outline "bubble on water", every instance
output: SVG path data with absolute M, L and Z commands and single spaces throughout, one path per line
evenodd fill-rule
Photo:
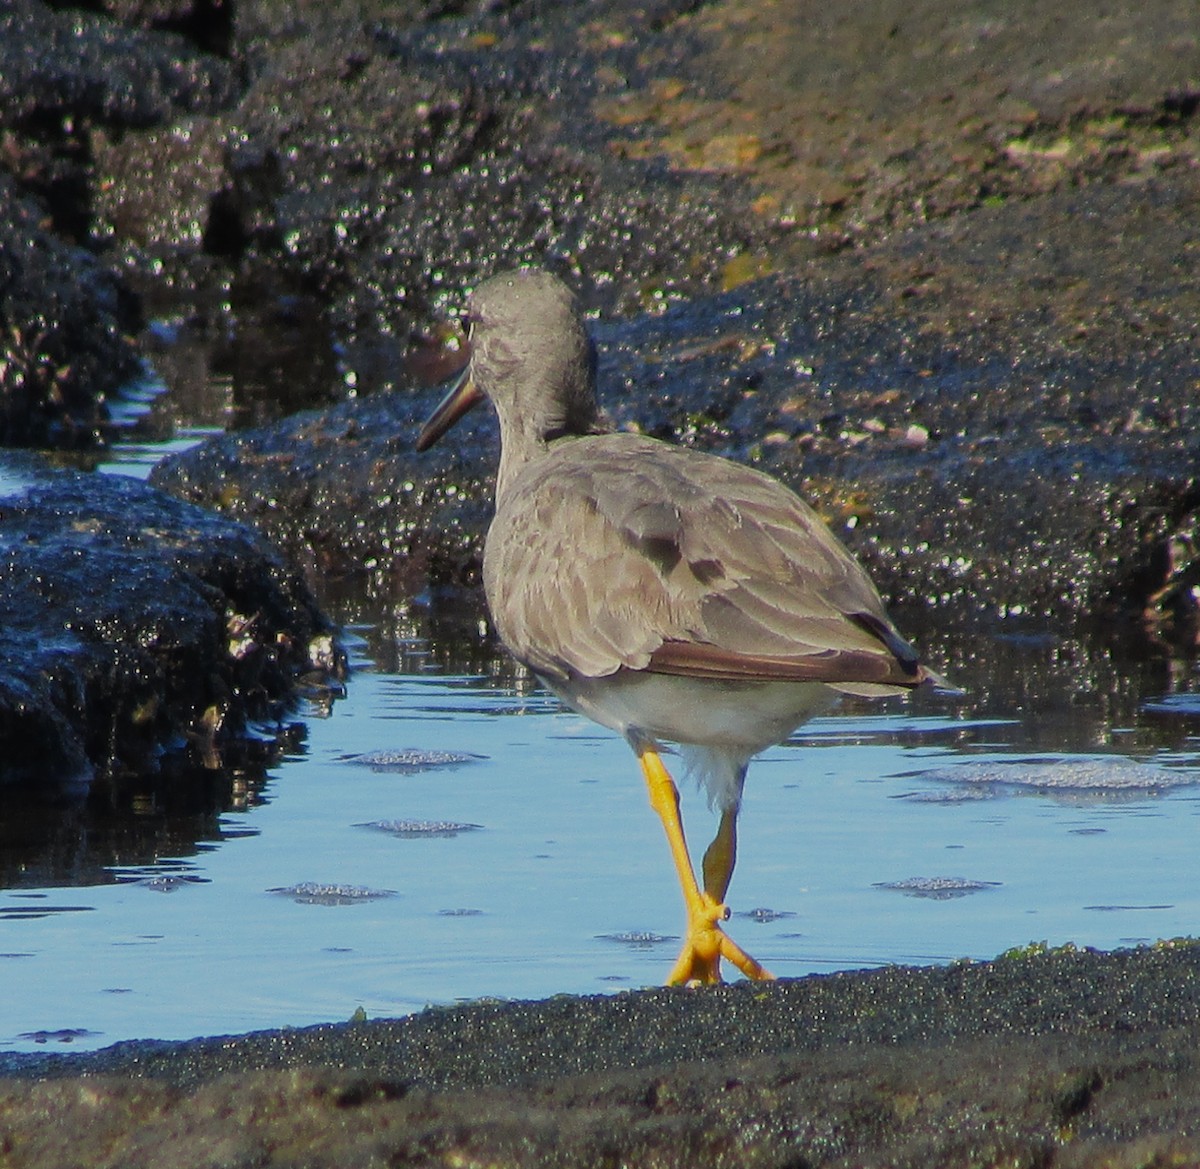
M 172 893 L 186 887 L 211 883 L 211 879 L 189 870 L 191 866 L 181 866 L 174 871 L 164 871 L 154 866 L 145 866 L 111 870 L 117 883 L 123 885 L 132 885 L 159 893 Z
M 300 904 L 331 906 L 353 905 L 396 896 L 396 891 L 341 884 L 325 884 L 313 882 L 303 882 L 290 886 L 267 889 L 270 894 L 289 897 Z
M 648 949 L 666 943 L 679 942 L 679 937 L 671 935 L 659 935 L 650 931 L 627 931 L 616 933 L 597 935 L 598 939 L 616 943 L 637 949 Z
M 42 1030 L 20 1033 L 16 1038 L 35 1042 L 40 1044 L 55 1043 L 66 1044 L 81 1039 L 87 1039 L 103 1033 L 82 1028 L 62 1028 L 55 1030 Z
M 1080 793 L 1103 794 L 1150 793 L 1200 783 L 1200 771 L 1166 768 L 1120 756 L 1095 756 L 1006 761 L 971 762 L 922 772 L 920 778 L 959 785 L 970 785 L 977 788 L 998 787 L 1014 787 L 1065 794 Z
M 413 748 L 391 748 L 341 756 L 340 761 L 368 767 L 377 772 L 391 772 L 403 774 L 411 774 L 443 767 L 457 766 L 486 759 L 483 755 L 469 753 Z
M 794 917 L 795 912 L 776 910 L 766 907 L 757 907 L 750 910 L 737 913 L 736 917 L 749 919 L 762 924 L 768 924 L 776 921 Z
M 147 877 L 138 880 L 136 884 L 153 892 L 166 893 L 172 893 L 191 885 L 210 883 L 210 879 L 194 875 L 166 874 L 157 876 Z
M 907 896 L 939 900 L 955 899 L 1000 886 L 1000 882 L 974 880 L 958 877 L 912 877 L 896 881 L 875 883 L 874 887 L 890 891 L 899 892 Z
M 482 830 L 482 825 L 472 823 L 436 820 L 396 819 L 398 820 L 383 820 L 359 823 L 353 826 L 380 832 L 404 839 L 429 838 L 451 838 L 463 833 Z
M 916 803 L 941 804 L 960 804 L 991 799 L 995 797 L 997 793 L 984 787 L 975 788 L 961 787 L 956 790 L 921 790 L 899 793 L 889 798 L 906 800 Z
M 1106 904 L 1086 905 L 1082 907 L 1085 911 L 1102 912 L 1154 911 L 1163 911 L 1175 908 L 1174 904 L 1163 903 L 1165 904 Z

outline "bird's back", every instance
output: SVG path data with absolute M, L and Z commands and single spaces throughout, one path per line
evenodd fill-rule
M 921 681 L 914 651 L 895 633 L 872 581 L 811 508 L 778 481 L 738 463 L 626 433 L 561 439 L 522 469 L 500 498 L 487 540 L 484 570 L 489 604 L 502 639 L 519 659 L 547 678 L 604 677 L 623 668 L 729 680 L 798 680 L 906 687 Z

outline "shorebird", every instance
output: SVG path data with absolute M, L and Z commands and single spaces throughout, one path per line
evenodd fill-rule
M 422 429 L 415 447 L 424 451 L 484 396 L 497 411 L 501 441 L 494 514 L 485 542 L 483 578 L 492 621 L 509 652 L 569 707 L 624 736 L 640 762 L 652 804 L 664 827 L 686 904 L 687 932 L 669 984 L 719 983 L 722 957 L 753 980 L 774 977 L 725 933 L 726 896 L 735 863 L 738 813 L 749 760 L 831 705 L 839 693 L 885 695 L 940 681 L 896 630 L 870 577 L 810 507 L 780 481 L 741 464 L 639 435 L 607 431 L 596 401 L 594 353 L 571 291 L 547 271 L 521 270 L 493 277 L 475 289 L 468 306 L 470 359 L 465 371 Z M 663 743 L 674 744 L 719 813 L 719 828 L 696 877 L 684 836 L 677 787 L 661 758 Z

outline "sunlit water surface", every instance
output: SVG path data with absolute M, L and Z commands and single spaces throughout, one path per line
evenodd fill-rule
M 391 1016 L 462 999 L 619 991 L 662 981 L 676 954 L 682 914 L 678 888 L 634 758 L 624 743 L 535 692 L 521 693 L 482 677 L 380 671 L 360 640 L 347 696 L 326 712 L 311 711 L 304 751 L 275 768 L 258 804 L 221 819 L 221 837 L 187 858 L 160 857 L 154 866 L 112 870 L 113 884 L 0 890 L 0 1051 L 95 1048 L 128 1038 L 181 1038 L 347 1019 L 361 1007 L 368 1016 Z M 730 894 L 732 934 L 780 977 L 901 963 L 983 959 L 1034 940 L 1111 948 L 1199 932 L 1200 741 L 1137 756 L 1033 753 L 1018 720 L 971 718 L 970 706 L 922 695 L 914 701 L 858 706 L 812 723 L 752 765 L 741 824 L 740 861 Z M 698 791 L 683 784 L 685 821 L 697 854 L 716 824 Z M 124 470 L 143 474 L 154 454 L 134 451 Z M 1183 696 L 1185 716 L 1200 716 L 1194 696 Z
M 228 838 L 193 857 L 125 871 L 109 886 L 0 891 L 0 1042 L 6 1050 L 44 1050 L 46 1043 L 93 1047 L 132 1037 L 178 1038 L 348 1018 L 360 1006 L 369 1016 L 394 1015 L 458 999 L 614 991 L 661 981 L 674 956 L 681 922 L 679 893 L 633 757 L 624 743 L 536 693 L 526 698 L 475 677 L 391 676 L 360 662 L 346 699 L 310 723 L 307 750 L 276 769 L 261 805 L 221 820 Z M 1129 773 L 1119 756 L 1038 758 L 1008 785 L 991 781 L 981 765 L 1024 759 L 1007 723 L 967 721 L 953 712 L 915 714 L 900 703 L 878 713 L 819 719 L 752 766 L 742 820 L 741 861 L 731 892 L 733 934 L 778 975 L 989 956 L 1035 939 L 1109 948 L 1194 932 L 1200 916 L 1196 843 L 1200 806 L 1194 758 L 1169 757 Z M 685 815 L 695 847 L 714 826 L 702 797 L 685 784 Z M 1072 787 L 1076 771 L 1086 784 L 1112 781 L 1117 791 Z

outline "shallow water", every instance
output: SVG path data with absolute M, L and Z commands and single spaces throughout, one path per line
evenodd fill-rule
M 220 817 L 222 837 L 190 856 L 108 873 L 111 884 L 0 891 L 0 1051 L 96 1047 L 133 1037 L 180 1038 L 349 1018 L 360 1007 L 375 1017 L 458 999 L 614 991 L 661 981 L 676 953 L 681 914 L 678 891 L 632 755 L 622 742 L 551 701 L 480 676 L 385 672 L 373 665 L 364 639 L 346 699 L 309 721 L 306 749 L 274 769 L 257 805 Z M 781 977 L 879 965 L 985 958 L 1034 940 L 1112 948 L 1195 932 L 1200 913 L 1196 836 L 1200 823 L 1200 743 L 1139 753 L 1137 769 L 1120 752 L 1030 752 L 1024 722 L 974 716 L 965 704 L 923 695 L 914 702 L 864 703 L 813 723 L 752 766 L 742 822 L 740 863 L 730 895 L 733 935 Z M 685 818 L 697 848 L 715 824 L 699 793 L 684 785 Z
M 128 1038 L 182 1038 L 397 1013 L 458 999 L 608 992 L 660 982 L 674 961 L 682 919 L 679 892 L 633 756 L 622 742 L 524 685 L 484 649 L 409 644 L 358 599 L 326 599 L 349 627 L 355 669 L 344 700 L 307 711 L 303 745 L 204 829 L 165 838 L 152 865 L 94 865 L 65 860 L 0 889 L 0 1051 L 95 1048 Z M 1076 640 L 1015 620 L 959 630 L 947 615 L 915 612 L 900 623 L 969 695 L 848 703 L 755 761 L 746 790 L 729 932 L 780 977 L 899 963 L 984 959 L 1031 941 L 1111 948 L 1200 932 L 1200 688 L 1195 670 L 1146 648 Z M 105 470 L 144 475 L 168 443 L 194 440 L 178 433 L 121 449 Z M 699 793 L 683 784 L 685 822 L 697 854 L 716 824 Z

